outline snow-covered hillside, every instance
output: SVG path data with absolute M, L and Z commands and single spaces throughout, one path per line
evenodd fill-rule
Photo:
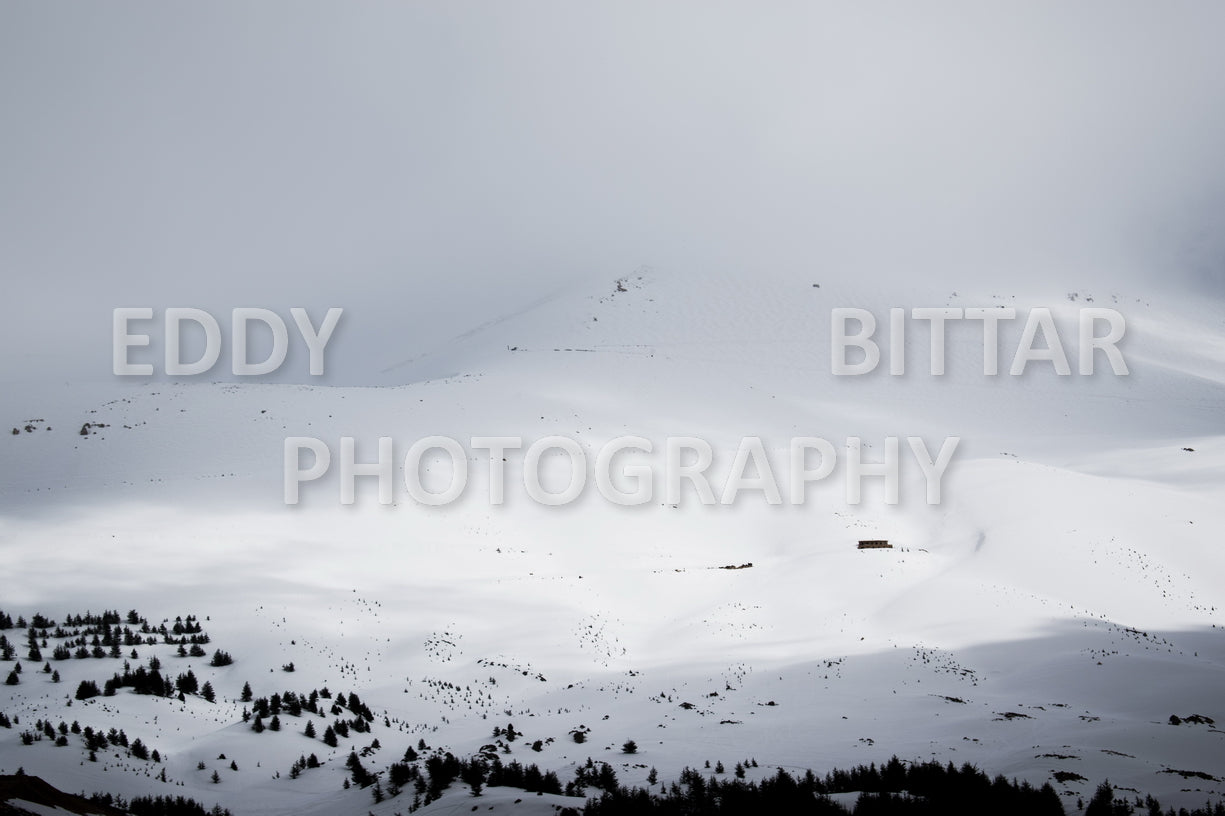
M 972 762 L 993 773 L 1055 784 L 1069 813 L 1104 779 L 1178 806 L 1224 795 L 1225 597 L 1220 531 L 1225 527 L 1225 335 L 1219 300 L 1128 291 L 968 291 L 926 283 L 883 291 L 836 276 L 687 276 L 642 269 L 594 291 L 573 291 L 536 301 L 430 349 L 388 349 L 381 387 L 145 383 L 5 389 L 2 417 L 19 431 L 0 441 L 0 552 L 6 575 L 0 609 L 14 618 L 135 609 L 153 626 L 192 614 L 235 663 L 216 668 L 165 643 L 138 647 L 134 667 L 156 654 L 170 678 L 188 669 L 216 690 L 216 702 L 134 695 L 72 699 L 79 682 L 122 672 L 122 658 L 50 660 L 60 684 L 25 659 L 19 684 L 0 687 L 0 712 L 21 722 L 0 732 L 0 772 L 22 768 L 67 791 L 186 795 L 242 813 L 394 813 L 407 811 L 411 792 L 375 805 L 368 790 L 344 789 L 346 757 L 378 740 L 365 765 L 381 771 L 421 741 L 466 757 L 495 742 L 495 727 L 521 733 L 503 755 L 571 779 L 588 757 L 613 764 L 623 784 L 674 781 L 684 766 L 756 760 L 750 780 L 780 768 L 825 770 L 887 759 Z M 508 452 L 506 504 L 491 506 L 485 497 L 487 459 L 473 454 L 466 497 L 443 508 L 421 507 L 406 493 L 397 464 L 394 505 L 379 505 L 372 478 L 361 480 L 355 505 L 341 507 L 336 472 L 302 486 L 300 505 L 283 504 L 282 453 L 285 437 L 355 438 L 359 460 L 373 460 L 379 437 L 393 437 L 398 459 L 420 437 L 521 436 L 528 442 L 555 434 L 575 439 L 592 453 L 614 436 L 701 436 L 714 446 L 714 474 L 725 473 L 743 436 L 760 436 L 774 462 L 784 462 L 792 437 L 819 436 L 838 448 L 839 464 L 802 505 L 773 506 L 750 490 L 729 506 L 702 505 L 692 493 L 635 507 L 613 506 L 592 489 L 567 507 L 540 507 L 517 484 L 524 452 Z M 981 328 L 950 326 L 944 376 L 929 375 L 926 327 L 909 323 L 906 376 L 830 374 L 830 309 L 860 306 L 884 319 L 890 307 L 1051 307 L 1074 361 L 1076 311 L 1089 304 L 1117 309 L 1129 323 L 1122 349 L 1132 374 L 1060 377 L 1037 363 L 1023 376 L 983 377 Z M 961 437 L 938 505 L 926 504 L 922 476 L 902 441 L 901 502 L 889 506 L 871 479 L 858 506 L 845 501 L 845 440 L 862 437 L 867 460 L 877 461 L 887 436 L 922 436 L 934 452 L 945 437 Z M 281 731 L 253 734 L 239 696 L 248 681 L 257 697 L 289 691 L 357 692 L 374 714 L 371 729 L 329 746 L 301 734 L 311 716 L 320 735 L 334 715 L 281 716 Z M 21 744 L 38 719 L 122 730 L 161 752 L 158 764 L 109 748 L 90 763 L 79 737 Z M 490 788 L 483 803 L 502 811 L 578 803 Z M 430 808 L 467 810 L 472 797 L 458 787 Z M 1001 327 L 1002 355 L 1015 349 L 1022 324 Z M 313 752 L 323 765 L 289 778 L 294 761 Z M 858 539 L 889 539 L 893 550 L 857 551 Z M 24 659 L 25 632 L 4 632 Z

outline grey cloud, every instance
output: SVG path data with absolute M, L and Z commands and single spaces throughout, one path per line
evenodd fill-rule
M 1219 240 L 1225 173 L 1218 146 L 1225 143 L 1225 6 L 1210 3 L 516 4 L 108 3 L 9 2 L 0 9 L 0 224 L 0 265 L 10 288 L 2 376 L 108 377 L 110 309 L 122 305 L 193 305 L 225 313 L 234 306 L 345 306 L 362 327 L 346 345 L 348 381 L 363 381 L 387 365 L 562 287 L 597 286 L 646 262 L 666 272 L 698 275 L 714 266 L 792 270 L 820 267 L 889 278 L 939 274 L 969 280 L 1125 281 L 1137 285 L 1194 285 L 1225 292 L 1225 248 Z

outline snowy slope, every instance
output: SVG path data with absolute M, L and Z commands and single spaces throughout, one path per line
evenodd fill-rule
M 110 677 L 113 661 L 63 660 L 58 687 L 27 662 L 20 686 L 0 686 L 0 709 L 23 725 L 0 733 L 0 769 L 33 772 L 66 791 L 179 792 L 244 813 L 403 811 L 403 801 L 373 806 L 368 791 L 342 790 L 344 757 L 379 738 L 370 767 L 384 767 L 420 740 L 470 755 L 510 721 L 524 735 L 510 756 L 569 777 L 588 756 L 614 764 L 623 782 L 643 785 L 650 767 L 672 781 L 684 765 L 757 759 L 749 778 L 780 768 L 822 770 L 888 758 L 956 760 L 1040 783 L 1065 770 L 1086 778 L 1057 785 L 1070 811 L 1101 779 L 1191 806 L 1225 793 L 1222 729 L 1168 719 L 1199 714 L 1225 723 L 1219 692 L 1225 677 L 1225 559 L 1219 545 L 1225 497 L 1225 337 L 1216 300 L 1116 291 L 961 291 L 929 282 L 883 290 L 831 276 L 669 275 L 642 269 L 595 292 L 567 292 L 480 327 L 457 327 L 455 342 L 424 350 L 388 349 L 385 386 L 365 388 L 145 383 L 5 391 L 3 417 L 22 431 L 1 441 L 0 542 L 7 575 L 1 608 L 12 616 L 137 608 L 152 621 L 195 613 L 236 664 L 218 669 L 154 646 L 165 665 L 213 681 L 217 703 L 118 696 L 71 703 L 65 699 L 81 679 Z M 445 509 L 418 506 L 397 481 L 394 506 L 380 507 L 369 483 L 351 508 L 339 506 L 336 475 L 305 485 L 299 507 L 282 504 L 281 451 L 285 436 L 356 437 L 360 458 L 372 459 L 378 436 L 394 437 L 398 456 L 422 436 L 566 435 L 593 449 L 617 435 L 706 437 L 724 473 L 742 436 L 760 436 L 779 463 L 792 436 L 822 436 L 840 449 L 855 435 L 875 460 L 886 436 L 922 436 L 934 450 L 945 436 L 962 437 L 939 506 L 925 504 L 922 477 L 903 445 L 902 502 L 889 507 L 871 484 L 860 506 L 845 503 L 842 463 L 803 506 L 770 506 L 750 492 L 727 508 L 684 501 L 617 508 L 590 491 L 570 507 L 539 507 L 509 482 L 505 506 L 483 500 L 485 459 L 473 456 L 468 496 Z M 980 333 L 950 328 L 946 375 L 929 376 L 926 333 L 912 322 L 906 376 L 833 377 L 829 361 L 829 309 L 854 305 L 884 317 L 891 306 L 1052 307 L 1074 362 L 1075 314 L 1090 299 L 1127 317 L 1130 376 L 1058 377 L 1040 365 L 1022 377 L 983 377 Z M 302 721 L 255 736 L 240 719 L 243 681 L 259 695 L 320 687 L 358 692 L 378 715 L 374 730 L 330 749 L 301 735 Z M 154 780 L 161 768 L 122 756 L 84 763 L 80 746 L 22 745 L 17 734 L 37 718 L 118 725 L 164 754 L 169 783 Z M 325 765 L 288 780 L 289 765 L 313 750 Z M 890 538 L 894 551 L 856 552 L 859 538 Z M 458 788 L 427 812 L 468 805 Z M 498 811 L 521 795 L 487 791 Z M 1020 326 L 1002 331 L 1001 349 L 1014 349 Z M 568 734 L 582 725 L 592 733 L 580 746 Z M 636 756 L 619 753 L 628 738 L 641 746 Z M 508 456 L 512 478 L 523 452 Z

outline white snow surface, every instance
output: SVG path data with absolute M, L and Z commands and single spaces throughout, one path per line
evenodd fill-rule
M 1183 777 L 1168 770 L 1200 771 L 1225 780 L 1225 730 L 1213 724 L 1169 725 L 1170 714 L 1225 719 L 1225 559 L 1220 542 L 1225 520 L 1225 310 L 1212 298 L 1108 291 L 952 291 L 927 281 L 883 291 L 827 276 L 683 276 L 640 270 L 598 292 L 568 292 L 424 350 L 387 349 L 386 384 L 371 388 L 135 382 L 3 390 L 3 421 L 23 430 L 0 441 L 0 551 L 6 576 L 0 608 L 14 617 L 135 608 L 155 623 L 193 613 L 236 663 L 221 669 L 153 647 L 171 675 L 188 667 L 218 690 L 217 703 L 120 695 L 71 701 L 80 679 L 106 680 L 119 660 L 54 660 L 59 686 L 27 660 L 18 686 L 0 686 L 0 710 L 21 723 L 0 733 L 0 771 L 35 773 L 65 791 L 185 795 L 244 814 L 405 812 L 411 791 L 375 806 L 368 791 L 342 789 L 344 757 L 377 737 L 382 746 L 365 764 L 382 769 L 419 740 L 469 756 L 509 722 L 523 734 L 505 757 L 556 771 L 565 783 L 588 757 L 613 763 L 623 783 L 643 785 L 652 766 L 666 784 L 686 766 L 757 759 L 750 780 L 784 769 L 824 771 L 887 759 L 955 761 L 1040 784 L 1062 769 L 1086 780 L 1056 784 L 1070 813 L 1103 780 L 1188 807 L 1221 798 L 1225 782 Z M 485 456 L 473 454 L 466 497 L 442 509 L 416 505 L 397 477 L 393 506 L 378 505 L 372 479 L 362 479 L 354 506 L 340 506 L 336 474 L 303 486 L 300 506 L 282 503 L 282 448 L 285 437 L 356 438 L 359 459 L 373 460 L 378 436 L 394 437 L 398 458 L 422 436 L 519 435 L 529 442 L 556 433 L 596 450 L 607 439 L 634 433 L 661 445 L 667 436 L 702 436 L 715 446 L 715 472 L 727 467 L 742 436 L 761 436 L 781 472 L 791 437 L 860 438 L 875 461 L 887 436 L 922 436 L 934 452 L 946 436 L 961 436 L 939 506 L 925 504 L 922 478 L 902 441 L 902 502 L 891 507 L 871 480 L 860 505 L 846 504 L 840 464 L 802 506 L 772 506 L 750 491 L 731 506 L 703 506 L 687 493 L 679 505 L 612 506 L 591 489 L 569 507 L 536 506 L 516 483 L 523 451 L 509 455 L 506 504 L 485 501 Z M 1051 306 L 1075 369 L 1075 311 L 1087 305 L 1117 308 L 1129 322 L 1123 349 L 1132 374 L 1060 377 L 1038 363 L 1024 376 L 983 377 L 978 327 L 950 326 L 946 375 L 929 376 L 926 327 L 909 323 L 907 375 L 830 375 L 829 309 L 868 307 L 886 327 L 890 306 Z M 256 735 L 239 718 L 244 680 L 261 696 L 286 689 L 356 691 L 377 714 L 373 734 L 353 734 L 335 750 L 300 734 L 305 722 L 283 715 L 284 730 Z M 79 743 L 22 745 L 18 735 L 40 718 L 122 729 L 163 754 L 162 767 L 111 751 L 88 763 Z M 547 812 L 578 801 L 488 788 L 480 802 L 499 812 Z M 424 813 L 467 812 L 475 800 L 458 784 Z M 314 751 L 325 765 L 289 780 L 291 762 Z M 1003 328 L 1000 367 L 1005 371 L 1021 325 Z M 857 552 L 861 538 L 889 538 L 895 550 Z M 592 730 L 583 746 L 568 737 L 580 725 Z M 453 376 L 417 380 L 424 365 Z M 7 631 L 23 657 L 23 632 Z

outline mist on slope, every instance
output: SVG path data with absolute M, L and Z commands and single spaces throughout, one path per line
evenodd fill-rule
M 885 288 L 896 283 L 1123 285 L 1225 292 L 1225 249 L 1219 239 L 1225 181 L 1218 146 L 1225 141 L 1225 57 L 1217 45 L 1225 10 L 1212 4 L 1044 3 L 985 8 L 970 4 L 778 5 L 752 12 L 730 5 L 637 3 L 596 8 L 544 3 L 509 6 L 365 4 L 356 9 L 314 4 L 216 4 L 192 9 L 139 1 L 61 11 L 44 3 L 18 2 L 0 10 L 0 97 L 7 135 L 0 147 L 0 265 L 19 302 L 0 331 L 7 353 L 0 374 L 6 381 L 110 379 L 109 316 L 116 305 L 198 306 L 225 317 L 234 306 L 347 308 L 330 384 L 378 384 L 411 376 L 390 366 L 554 294 L 596 288 L 643 265 L 699 283 L 711 274 L 863 279 Z M 272 379 L 308 381 L 303 358 Z

